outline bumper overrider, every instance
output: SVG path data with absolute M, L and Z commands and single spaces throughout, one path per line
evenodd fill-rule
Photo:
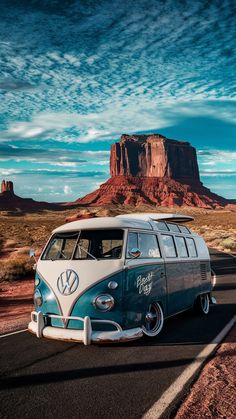
M 113 321 L 107 320 L 94 320 L 87 316 L 83 317 L 71 316 L 66 317 L 57 315 L 48 315 L 44 316 L 42 312 L 33 311 L 31 314 L 31 321 L 28 326 L 28 330 L 33 333 L 39 338 L 43 337 L 53 339 L 67 341 L 74 341 L 84 343 L 84 345 L 89 345 L 92 343 L 102 343 L 123 342 L 137 339 L 143 336 L 142 328 L 136 328 L 125 330 L 123 330 L 119 324 Z M 46 317 L 53 318 L 57 318 L 65 320 L 78 320 L 83 322 L 84 326 L 83 330 L 61 328 L 49 326 L 47 326 L 45 321 Z M 100 323 L 109 324 L 115 326 L 117 330 L 113 331 L 93 331 L 91 325 L 95 323 Z

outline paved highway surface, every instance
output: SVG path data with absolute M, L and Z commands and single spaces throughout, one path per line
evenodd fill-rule
M 68 343 L 49 340 L 39 340 L 27 332 L 0 339 L 0 418 L 123 418 L 140 418 L 154 403 L 196 356 L 222 329 L 235 313 L 236 303 L 236 259 L 212 250 L 212 266 L 217 275 L 217 284 L 214 294 L 218 303 L 204 320 L 188 312 L 167 320 L 160 336 L 151 340 L 145 339 L 126 344 L 85 347 L 81 344 Z M 177 405 L 178 399 L 164 414 L 165 418 L 171 417 Z

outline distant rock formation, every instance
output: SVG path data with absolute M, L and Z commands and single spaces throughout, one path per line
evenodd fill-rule
M 101 206 L 115 204 L 127 204 L 137 206 L 144 204 L 159 206 L 189 206 L 205 208 L 219 208 L 224 207 L 228 204 L 228 200 L 213 193 L 201 183 L 200 179 L 196 153 L 195 149 L 190 143 L 181 141 L 171 140 L 158 134 L 150 135 L 122 135 L 119 143 L 113 144 L 111 148 L 110 165 L 111 178 L 106 182 L 97 190 L 76 201 L 78 205 Z
M 7 192 L 11 194 L 14 194 L 13 182 L 11 181 L 7 181 L 3 180 L 1 184 L 1 193 Z
M 43 202 L 34 201 L 33 199 L 29 198 L 22 198 L 14 194 L 14 186 L 12 181 L 7 181 L 3 180 L 1 184 L 0 203 L 0 211 L 9 211 L 18 212 L 25 211 L 29 212 L 32 211 L 51 210 L 55 210 L 62 209 L 60 205 L 58 204 Z
M 198 182 L 200 181 L 197 161 L 196 150 L 187 142 L 171 140 L 158 134 L 154 135 L 122 135 L 119 143 L 113 144 L 111 148 L 110 168 L 112 177 L 116 176 L 147 177 L 151 178 L 156 177 L 162 178 L 165 177 L 177 180 L 179 179 L 184 180 Z

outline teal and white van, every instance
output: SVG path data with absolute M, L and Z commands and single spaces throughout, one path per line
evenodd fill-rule
M 212 290 L 210 260 L 207 247 L 203 239 L 185 226 L 183 222 L 192 220 L 192 217 L 174 214 L 149 214 L 130 214 L 114 217 L 94 218 L 72 222 L 61 226 L 54 230 L 36 265 L 35 290 L 34 295 L 35 309 L 31 314 L 31 321 L 28 327 L 39 339 L 41 337 L 81 342 L 85 344 L 128 341 L 139 338 L 145 335 L 153 337 L 159 334 L 163 326 L 164 319 L 194 307 L 201 315 L 208 315 Z

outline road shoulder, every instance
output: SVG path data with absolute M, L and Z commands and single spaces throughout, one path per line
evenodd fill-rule
M 232 419 L 236 417 L 235 395 L 236 377 L 236 326 L 235 324 L 210 361 L 205 365 L 199 377 L 189 390 L 187 397 L 182 403 L 174 419 L 189 419 L 189 417 L 199 418 L 223 418 Z

